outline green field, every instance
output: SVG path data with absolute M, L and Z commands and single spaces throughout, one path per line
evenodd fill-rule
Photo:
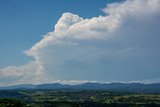
M 160 94 L 152 94 L 132 93 L 112 92 L 110 91 L 94 91 L 96 90 L 88 91 L 62 91 L 42 90 L 37 90 L 17 91 L 8 91 L 4 90 L 6 91 L 0 91 L 0 107 L 160 107 Z

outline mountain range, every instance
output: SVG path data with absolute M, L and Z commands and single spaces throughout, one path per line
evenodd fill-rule
M 107 83 L 109 84 L 105 83 L 91 83 L 89 82 L 87 83 L 75 85 L 71 85 L 55 83 L 49 84 L 42 84 L 38 85 L 26 84 L 16 85 L 4 87 L 0 87 L 0 90 L 62 90 L 66 91 L 83 90 L 102 90 L 113 91 L 130 92 L 147 93 L 160 93 L 160 83 L 147 84 L 137 83 Z

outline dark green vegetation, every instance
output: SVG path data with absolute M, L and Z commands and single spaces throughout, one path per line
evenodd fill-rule
M 19 100 L 11 98 L 0 98 L 0 107 L 25 107 L 26 105 Z
M 69 91 L 43 90 L 1 90 L 0 93 L 0 107 L 26 107 L 24 106 L 33 107 L 160 107 L 160 94 L 151 94 L 123 92 L 109 91 L 96 90 L 76 91 Z M 15 98 L 17 99 L 12 99 Z

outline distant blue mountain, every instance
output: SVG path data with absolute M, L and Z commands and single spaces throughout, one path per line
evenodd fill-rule
M 54 83 L 52 84 L 42 84 L 35 87 L 34 89 L 40 89 L 45 90 L 48 89 L 46 90 L 55 89 L 63 89 L 71 86 L 69 85 L 63 85 L 58 83 Z
M 104 90 L 113 91 L 130 92 L 147 93 L 160 93 L 160 83 L 149 84 L 133 83 L 108 83 L 110 84 L 102 83 L 104 84 L 100 83 L 88 83 L 90 82 L 82 84 L 76 85 L 65 85 L 57 83 L 49 84 L 45 84 L 37 85 L 27 84 L 17 85 L 5 87 L 0 87 L 0 90 Z
M 17 89 L 21 90 L 24 89 L 22 90 L 29 89 L 33 89 L 37 87 L 37 85 L 27 84 L 19 84 L 21 85 L 16 85 L 3 87 L 0 87 L 0 90 L 12 90 Z

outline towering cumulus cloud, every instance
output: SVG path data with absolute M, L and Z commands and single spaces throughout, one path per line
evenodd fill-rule
M 55 26 L 54 31 L 50 32 L 44 36 L 44 38 L 29 49 L 23 52 L 27 55 L 35 58 L 35 61 L 29 63 L 18 67 L 7 67 L 3 69 L 0 69 L 0 77 L 7 82 L 6 78 L 11 78 L 13 82 L 18 81 L 22 81 L 22 84 L 25 80 L 27 83 L 34 82 L 46 82 L 66 80 L 65 82 L 70 80 L 76 82 L 75 80 L 85 80 L 90 81 L 94 80 L 99 81 L 109 81 L 107 82 L 116 81 L 138 81 L 151 80 L 155 78 L 160 78 L 160 47 L 160 0 L 128 0 L 120 3 L 114 3 L 107 5 L 102 11 L 107 14 L 104 16 L 94 17 L 90 19 L 86 19 L 79 16 L 75 14 L 69 13 L 64 13 Z

